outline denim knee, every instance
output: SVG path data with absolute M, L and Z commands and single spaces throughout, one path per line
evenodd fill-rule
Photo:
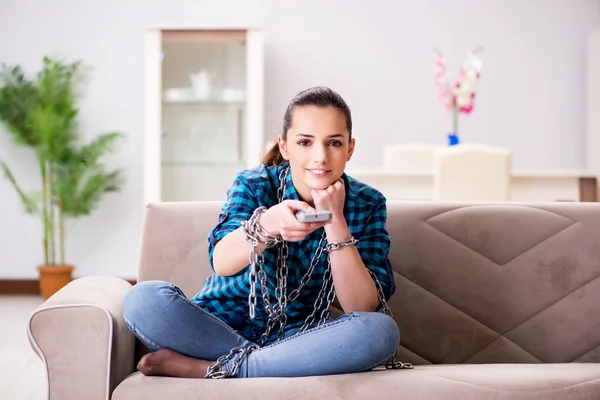
M 161 292 L 170 291 L 173 285 L 168 282 L 162 281 L 146 281 L 137 284 L 130 289 L 124 297 L 123 308 L 123 315 L 126 326 L 142 343 L 152 351 L 162 348 L 157 342 L 156 325 L 153 321 L 153 312 L 160 304 L 163 299 Z
M 400 343 L 400 331 L 394 319 L 385 314 L 377 312 L 365 312 L 359 313 L 359 318 L 363 320 L 363 337 L 369 342 L 369 352 L 376 361 L 373 363 L 383 362 L 391 358 L 397 350 Z
M 154 280 L 156 281 L 147 281 L 136 284 L 125 294 L 123 305 L 123 314 L 125 321 L 129 324 L 138 322 L 140 314 L 145 310 L 153 308 L 153 303 L 159 300 L 160 296 L 159 295 L 160 290 L 171 286 L 169 282 Z
M 401 336 L 399 328 L 397 324 L 393 318 L 385 314 L 377 313 L 383 316 L 379 318 L 381 318 L 382 328 L 382 334 L 388 337 L 387 341 L 389 344 L 388 353 L 390 357 L 397 351 L 401 340 Z

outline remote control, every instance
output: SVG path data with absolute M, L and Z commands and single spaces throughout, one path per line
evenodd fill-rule
M 296 212 L 296 217 L 300 222 L 304 222 L 308 223 L 313 222 L 324 222 L 328 221 L 332 219 L 332 212 L 323 210 L 311 211 L 309 212 L 300 210 Z

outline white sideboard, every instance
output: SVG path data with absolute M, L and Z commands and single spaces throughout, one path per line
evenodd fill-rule
M 519 202 L 562 201 L 596 201 L 596 176 L 584 171 L 516 171 L 511 176 L 511 200 Z M 347 174 L 358 180 L 370 185 L 382 192 L 390 200 L 433 200 L 433 174 L 425 172 L 403 173 L 385 170 L 352 168 L 348 165 Z

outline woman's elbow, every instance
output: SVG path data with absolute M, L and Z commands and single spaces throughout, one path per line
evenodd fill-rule
M 210 258 L 210 265 L 215 274 L 219 276 L 227 276 L 226 270 L 223 266 L 220 249 L 219 248 L 219 243 L 217 243 L 214 250 L 212 255 Z
M 217 256 L 216 251 L 211 261 L 211 265 L 212 269 L 216 275 L 221 276 L 229 276 L 230 274 L 226 266 L 222 261 L 220 257 Z
M 211 264 L 212 269 L 216 275 L 224 277 L 235 275 L 237 273 L 242 269 L 237 267 L 232 261 L 229 255 L 215 249 L 212 259 Z

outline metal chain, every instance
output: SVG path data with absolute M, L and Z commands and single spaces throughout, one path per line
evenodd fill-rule
M 297 299 L 303 289 L 312 278 L 313 273 L 324 251 L 327 253 L 327 267 L 323 276 L 323 282 L 314 304 L 311 314 L 306 319 L 299 331 L 302 332 L 314 324 L 317 313 L 319 313 L 319 319 L 316 326 L 322 326 L 330 318 L 330 309 L 335 297 L 335 291 L 331 273 L 331 264 L 324 230 L 320 239 L 307 271 L 303 276 L 298 287 L 288 295 L 287 290 L 288 267 L 287 262 L 289 248 L 286 241 L 277 236 L 271 235 L 259 225 L 258 220 L 261 214 L 266 211 L 266 207 L 259 207 L 253 214 L 249 220 L 243 223 L 246 234 L 246 242 L 252 246 L 249 256 L 250 269 L 249 273 L 250 291 L 248 300 L 250 318 L 254 319 L 257 299 L 256 292 L 256 285 L 260 279 L 262 297 L 268 317 L 267 325 L 257 344 L 252 344 L 244 348 L 240 347 L 234 348 L 227 354 L 219 357 L 215 363 L 209 367 L 205 378 L 219 379 L 234 376 L 246 357 L 254 351 L 264 346 L 275 326 L 280 325 L 277 334 L 277 341 L 281 341 L 284 337 L 285 329 L 287 322 L 287 304 Z M 264 256 L 258 253 L 256 247 L 261 243 L 268 247 L 278 246 L 277 253 L 277 266 L 275 294 L 277 304 L 271 304 L 271 299 L 268 291 L 267 276 L 264 270 Z M 392 313 L 385 300 L 380 282 L 372 271 L 368 270 L 374 279 L 377 289 L 378 296 L 383 312 L 392 317 Z M 289 171 L 289 166 L 281 171 L 279 177 L 280 183 L 277 193 L 278 201 L 282 202 L 285 198 L 285 184 Z M 410 364 L 397 361 L 398 350 L 386 365 L 386 369 L 410 369 L 414 367 Z M 223 367 L 233 359 L 232 371 L 224 371 Z
M 314 255 L 311 260 L 310 266 L 306 273 L 302 277 L 300 285 L 288 296 L 287 293 L 287 279 L 289 270 L 287 265 L 288 249 L 287 241 L 282 241 L 281 245 L 278 252 L 277 267 L 277 275 L 276 296 L 278 292 L 282 295 L 278 299 L 278 315 L 268 321 L 267 328 L 261 336 L 258 342 L 260 346 L 264 345 L 268 339 L 274 327 L 279 323 L 279 330 L 277 336 L 278 341 L 283 340 L 285 332 L 285 327 L 287 323 L 287 304 L 296 300 L 302 290 L 311 279 L 315 268 L 318 263 L 325 248 L 326 234 L 324 230 Z M 286 168 L 281 171 L 279 176 L 280 182 L 278 190 L 278 196 L 279 202 L 283 202 L 285 197 L 285 184 L 290 168 Z M 270 306 L 270 298 L 262 298 L 266 305 L 268 301 Z M 261 281 L 261 285 L 267 285 L 265 273 L 265 282 Z M 318 297 L 314 304 L 317 305 Z
M 328 284 L 331 279 L 331 265 L 328 256 L 328 265 L 325 271 L 323 278 L 322 286 L 315 301 L 312 313 L 309 315 L 300 329 L 299 332 L 303 332 L 312 325 L 315 321 L 316 314 L 321 310 L 323 306 L 323 302 L 326 297 L 329 298 L 329 296 L 325 294 L 327 292 L 327 288 Z M 320 316 L 322 319 L 325 315 L 321 312 Z M 320 326 L 320 322 L 326 322 L 320 319 L 319 324 Z M 331 286 L 333 287 L 333 282 L 331 282 Z
M 381 305 L 383 313 L 387 315 L 391 318 L 393 318 L 393 312 L 389 307 L 385 299 L 383 290 L 380 282 L 377 277 L 371 270 L 367 269 L 373 279 L 376 286 L 378 298 Z M 404 363 L 397 360 L 398 352 L 398 348 L 392 357 L 385 365 L 386 369 L 414 369 L 413 365 L 410 363 Z
M 288 273 L 287 264 L 284 263 L 286 268 L 282 265 L 277 268 L 277 283 L 275 293 L 278 300 L 278 305 L 281 312 L 281 318 L 279 322 L 280 325 L 278 333 L 278 340 L 283 340 L 285 332 L 285 327 L 287 323 L 287 277 Z M 282 259 L 284 256 L 287 260 L 288 252 L 288 248 L 287 243 L 285 240 L 278 249 L 278 258 Z M 264 340 L 266 340 L 266 334 L 265 336 Z
M 218 358 L 215 364 L 209 366 L 205 378 L 211 378 L 218 379 L 233 376 L 243 361 L 244 358 L 253 351 L 258 349 L 260 347 L 254 343 L 246 347 L 236 347 L 231 349 L 229 353 Z M 235 358 L 232 371 L 226 371 L 222 370 L 222 367 L 233 358 Z
M 278 340 L 283 340 L 287 323 L 287 306 L 288 302 L 287 289 L 287 281 L 288 273 L 287 260 L 289 252 L 287 241 L 282 241 L 281 245 L 278 248 L 278 259 L 282 262 L 278 262 L 276 267 L 277 269 L 277 283 L 275 292 L 281 316 L 279 323 Z M 289 168 L 283 168 L 279 175 L 280 182 L 277 193 L 277 198 L 279 202 L 282 202 L 285 197 L 285 184 L 289 170 Z M 269 328 L 261 337 L 261 342 L 266 342 L 270 333 Z
M 331 306 L 336 297 L 333 281 L 331 280 L 329 284 L 330 286 L 329 291 L 327 297 L 327 306 L 322 310 L 319 323 L 318 326 L 325 324 L 328 320 L 330 316 L 330 312 Z
M 256 209 L 250 219 L 242 224 L 246 234 L 246 242 L 250 244 L 252 248 L 249 254 L 249 263 L 250 267 L 249 278 L 250 285 L 249 304 L 249 313 L 251 318 L 255 318 L 256 300 L 257 302 L 256 292 L 257 274 L 256 265 L 260 266 L 258 274 L 264 274 L 263 263 L 264 265 L 264 256 L 256 250 L 259 243 L 263 244 L 267 247 L 272 247 L 282 242 L 282 238 L 279 236 L 271 235 L 258 224 L 258 220 L 263 213 L 267 211 L 265 206 Z M 273 313 L 272 309 L 266 308 L 269 314 Z M 263 298 L 265 293 L 263 287 Z M 268 298 L 268 291 L 266 295 Z
M 302 278 L 300 283 L 298 287 L 291 292 L 289 296 L 289 301 L 294 302 L 297 298 L 302 290 L 311 279 L 314 271 L 320 259 L 322 254 L 325 250 L 326 246 L 326 234 L 324 230 L 316 249 L 315 254 L 311 261 L 309 268 L 305 274 Z M 286 263 L 286 260 L 282 259 L 282 263 Z M 287 265 L 285 265 L 285 269 L 287 270 Z

